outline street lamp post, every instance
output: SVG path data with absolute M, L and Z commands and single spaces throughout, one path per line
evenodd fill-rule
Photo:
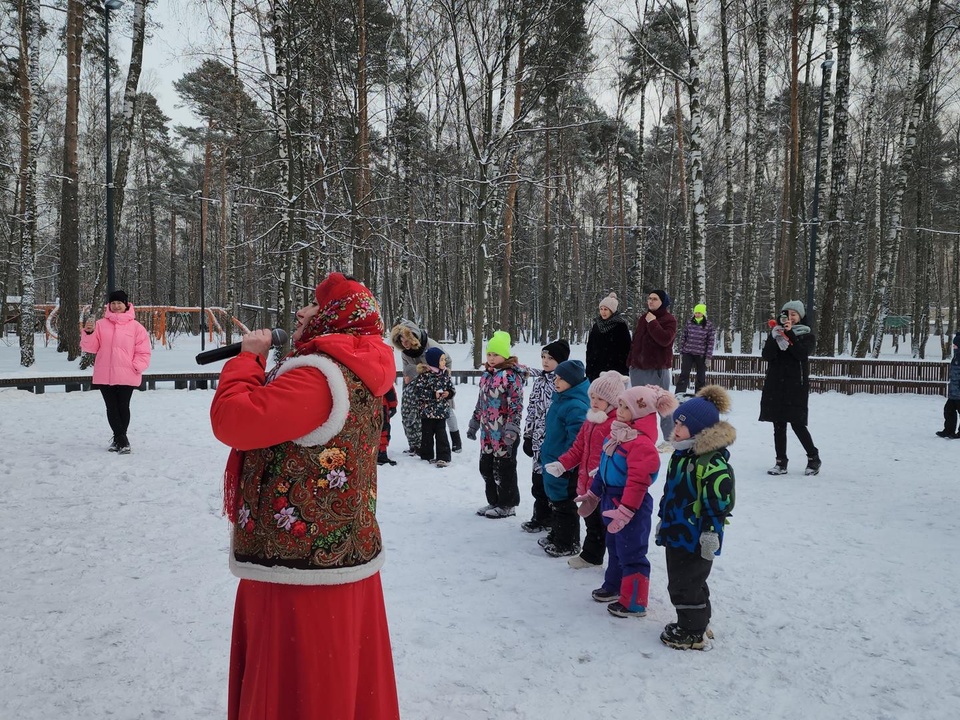
M 821 154 L 824 118 L 825 80 L 826 73 L 834 64 L 833 59 L 826 59 L 821 66 L 822 72 L 820 92 L 814 190 L 808 264 L 807 287 L 807 299 L 806 308 L 808 324 L 814 324 L 815 310 L 814 304 L 815 290 L 816 261 L 819 218 L 819 192 L 821 169 Z
M 108 295 L 116 289 L 115 276 L 114 200 L 114 193 L 111 139 L 112 135 L 111 122 L 110 88 L 109 23 L 110 11 L 119 9 L 123 4 L 122 0 L 104 0 L 105 63 L 106 136 L 105 150 L 106 166 L 106 242 L 107 264 L 107 289 Z

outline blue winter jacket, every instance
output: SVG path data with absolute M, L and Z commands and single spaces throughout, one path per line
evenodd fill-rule
M 949 400 L 960 400 L 960 352 L 955 353 L 949 369 L 949 377 L 947 394 Z
M 590 403 L 588 392 L 590 383 L 586 379 L 577 385 L 569 388 L 563 392 L 554 391 L 546 417 L 544 441 L 540 448 L 540 460 L 543 465 L 555 461 L 572 446 L 581 427 L 585 420 Z M 549 498 L 554 501 L 568 500 L 568 482 L 564 479 L 553 476 L 544 469 L 543 476 L 545 490 Z

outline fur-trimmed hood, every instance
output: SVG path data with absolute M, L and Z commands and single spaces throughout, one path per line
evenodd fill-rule
M 736 432 L 734 427 L 725 421 L 721 421 L 703 430 L 694 438 L 693 453 L 698 456 L 713 452 L 727 447 L 735 442 L 736 438 Z
M 392 328 L 390 332 L 390 339 L 392 344 L 401 352 L 413 358 L 418 358 L 425 352 L 428 346 L 428 337 L 426 331 L 417 326 L 413 321 L 407 320 L 403 320 Z M 410 348 L 405 348 L 400 339 L 406 339 L 410 345 Z

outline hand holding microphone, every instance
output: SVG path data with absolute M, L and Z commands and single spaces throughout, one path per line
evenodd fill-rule
M 242 341 L 218 348 L 199 353 L 195 358 L 197 363 L 202 365 L 234 357 L 243 351 L 256 353 L 265 356 L 271 347 L 281 347 L 287 342 L 287 334 L 283 329 L 276 328 L 272 330 L 263 329 L 252 331 L 244 335 Z

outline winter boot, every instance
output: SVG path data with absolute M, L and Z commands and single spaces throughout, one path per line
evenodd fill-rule
M 539 538 L 537 542 L 541 548 L 546 548 L 546 546 L 554 543 L 554 540 L 552 536 L 552 532 L 548 530 L 548 534 L 544 537 Z
M 487 512 L 495 507 L 495 506 L 491 504 L 487 504 L 477 509 L 476 514 L 479 516 L 485 516 Z
M 507 507 L 495 506 L 485 512 L 484 516 L 489 519 L 501 519 L 515 516 L 515 507 Z
M 822 463 L 817 453 L 816 455 L 808 456 L 808 462 L 803 475 L 809 476 L 818 474 Z
M 594 601 L 601 603 L 608 603 L 619 598 L 619 591 L 615 592 L 609 591 L 602 587 L 592 591 L 591 596 Z
M 559 557 L 574 556 L 578 555 L 581 549 L 579 543 L 575 543 L 567 547 L 562 547 L 553 543 L 549 543 L 542 547 L 546 554 L 552 557 Z
M 583 558 L 582 554 L 570 558 L 567 562 L 569 566 L 574 569 L 581 569 L 602 566 L 602 563 L 593 563 Z
M 378 453 L 377 464 L 380 465 L 389 465 L 393 466 L 397 464 L 397 462 L 390 459 L 387 455 L 387 451 L 381 451 Z
M 782 475 L 787 473 L 787 459 L 786 458 L 782 459 L 777 459 L 775 466 L 767 470 L 767 475 Z
M 450 433 L 451 443 L 451 448 L 452 452 L 457 453 L 462 452 L 462 444 L 461 435 L 459 431 L 453 431 Z
M 947 439 L 955 439 L 960 436 L 956 433 L 951 432 L 947 430 L 943 430 L 941 431 L 937 431 L 935 434 L 939 437 Z
M 110 446 L 108 448 L 108 452 L 118 452 L 120 446 L 115 436 L 111 442 Z
M 528 533 L 537 533 L 550 530 L 550 526 L 534 517 L 531 520 L 521 523 L 521 529 Z
M 647 616 L 646 609 L 639 605 L 637 610 L 633 610 L 623 605 L 618 601 L 609 604 L 607 607 L 608 612 L 616 617 L 629 618 L 638 618 Z
M 705 646 L 704 633 L 695 633 L 685 629 L 674 623 L 670 623 L 665 628 L 660 637 L 662 643 L 676 649 L 690 649 L 703 650 Z

